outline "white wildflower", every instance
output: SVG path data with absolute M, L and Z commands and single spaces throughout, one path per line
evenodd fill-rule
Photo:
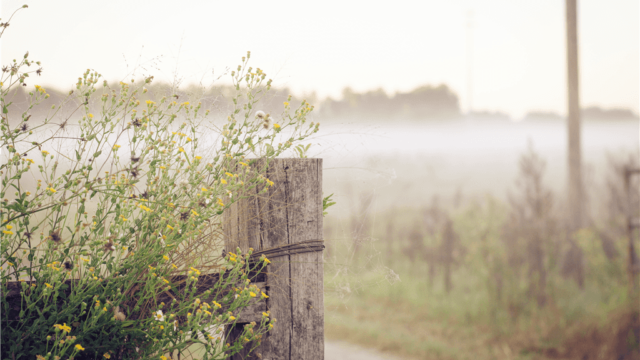
M 162 310 L 158 310 L 154 315 L 154 316 L 157 321 L 164 321 L 164 316 Z

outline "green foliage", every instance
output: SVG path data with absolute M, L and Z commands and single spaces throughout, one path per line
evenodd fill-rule
M 305 146 L 301 144 L 299 145 L 297 145 L 294 149 L 296 152 L 298 157 L 301 158 L 307 158 L 307 152 L 309 149 L 311 145 L 312 144 L 308 144 Z
M 148 94 L 154 77 L 111 86 L 97 72 L 88 69 L 61 103 L 52 105 L 44 117 L 32 116 L 51 96 L 38 84 L 28 94 L 27 108 L 16 108 L 11 99 L 39 71 L 40 62 L 30 60 L 29 54 L 4 67 L 1 79 L 0 102 L 3 110 L 0 145 L 9 152 L 0 167 L 1 187 L 0 242 L 2 285 L 2 358 L 20 359 L 97 358 L 159 359 L 199 343 L 204 349 L 203 359 L 221 359 L 239 351 L 246 343 L 256 347 L 275 321 L 266 312 L 260 324 L 247 324 L 237 342 L 224 345 L 224 328 L 237 322 L 237 313 L 243 308 L 268 297 L 250 283 L 249 273 L 262 270 L 269 260 L 248 261 L 249 254 L 229 253 L 223 258 L 208 255 L 221 247 L 220 225 L 222 213 L 247 192 L 266 192 L 272 183 L 249 157 L 275 158 L 319 130 L 319 124 L 306 124 L 306 116 L 313 108 L 305 101 L 292 113 L 287 102 L 279 121 L 254 109 L 271 84 L 262 70 L 248 66 L 250 52 L 231 75 L 234 88 L 232 111 L 222 124 L 215 123 L 198 99 L 178 99 L 178 94 Z M 217 279 L 203 291 L 196 284 L 202 278 Z M 21 296 L 10 299 L 4 296 L 15 285 Z M 202 141 L 211 137 L 215 134 L 215 144 Z
M 326 244 L 325 280 L 326 298 L 326 333 L 328 338 L 336 338 L 390 351 L 404 357 L 472 359 L 521 358 L 545 358 L 542 354 L 573 352 L 580 355 L 563 357 L 577 359 L 600 350 L 608 358 L 620 358 L 611 354 L 627 351 L 631 359 L 637 352 L 637 311 L 638 297 L 630 291 L 628 281 L 628 255 L 625 216 L 628 202 L 638 204 L 637 183 L 631 183 L 629 194 L 624 191 L 622 164 L 615 165 L 606 188 L 611 212 L 576 232 L 568 232 L 562 208 L 544 182 L 544 161 L 530 148 L 520 159 L 520 171 L 515 192 L 509 194 L 508 203 L 490 196 L 472 199 L 454 210 L 440 207 L 437 202 L 421 208 L 397 208 L 378 213 L 360 211 L 347 218 L 330 217 L 325 220 Z M 592 337 L 583 330 L 593 328 L 601 335 Z M 617 321 L 616 313 L 627 314 L 628 321 Z
M 326 210 L 330 207 L 336 204 L 337 203 L 330 198 L 335 194 L 330 194 L 330 195 L 323 198 L 323 216 L 325 216 L 329 213 Z

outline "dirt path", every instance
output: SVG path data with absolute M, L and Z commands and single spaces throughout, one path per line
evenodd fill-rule
M 344 342 L 336 341 L 325 341 L 325 360 L 399 360 L 399 358 L 387 355 L 355 345 Z

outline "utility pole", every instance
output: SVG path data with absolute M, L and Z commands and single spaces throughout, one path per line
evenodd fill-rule
M 473 111 L 473 87 L 472 89 L 473 81 L 473 37 L 472 39 L 473 31 L 473 12 L 471 9 L 467 14 L 467 88 L 468 108 L 467 113 L 470 118 Z
M 570 221 L 570 229 L 572 232 L 580 228 L 583 223 L 583 190 L 581 164 L 580 116 L 579 85 L 578 56 L 577 13 L 577 0 L 566 0 L 567 56 L 568 92 L 568 164 L 569 171 L 568 186 Z

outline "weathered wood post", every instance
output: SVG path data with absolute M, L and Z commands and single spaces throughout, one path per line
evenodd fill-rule
M 267 268 L 265 288 L 268 296 L 266 307 L 277 321 L 274 328 L 266 336 L 259 347 L 249 357 L 244 353 L 237 354 L 232 359 L 299 360 L 324 359 L 323 263 L 322 256 L 323 221 L 322 216 L 322 159 L 272 159 L 264 176 L 273 182 L 266 193 L 260 193 L 263 187 L 258 187 L 250 197 L 234 203 L 224 217 L 225 246 L 227 251 L 234 251 L 239 246 L 244 254 L 251 247 L 258 253 L 264 252 L 271 262 Z M 267 165 L 264 159 L 259 159 L 251 166 L 257 170 Z M 240 333 L 244 324 L 238 324 L 231 331 L 232 338 Z

